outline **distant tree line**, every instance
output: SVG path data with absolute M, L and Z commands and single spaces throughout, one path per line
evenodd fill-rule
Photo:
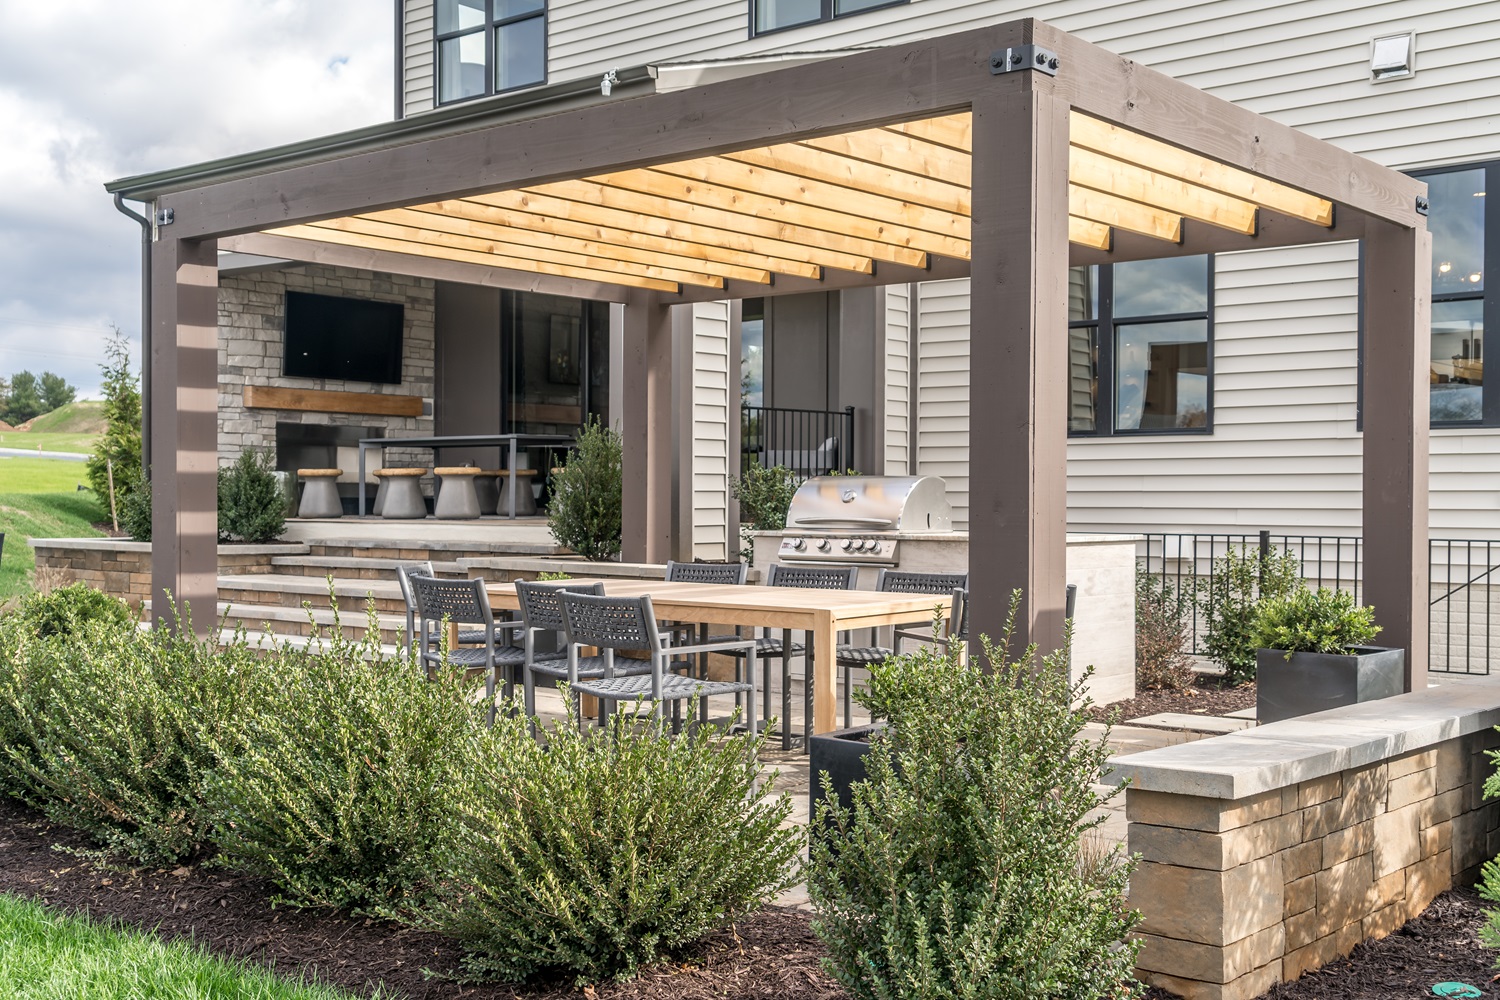
M 8 380 L 0 377 L 0 419 L 12 425 L 18 425 L 39 415 L 50 412 L 74 401 L 76 397 L 76 388 L 66 382 L 63 377 L 51 372 L 43 372 L 39 378 L 27 369 L 15 374 Z

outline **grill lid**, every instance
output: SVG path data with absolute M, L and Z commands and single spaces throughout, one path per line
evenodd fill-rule
M 800 485 L 789 506 L 787 528 L 817 531 L 875 531 L 934 532 L 951 530 L 951 506 L 946 497 L 946 486 L 941 478 L 929 476 L 823 476 L 810 478 Z

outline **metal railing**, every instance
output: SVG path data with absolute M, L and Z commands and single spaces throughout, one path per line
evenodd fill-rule
M 1434 539 L 1429 542 L 1429 671 L 1488 676 L 1492 647 L 1500 643 L 1500 541 Z M 1361 595 L 1363 547 L 1359 536 L 1274 535 L 1264 530 L 1256 534 L 1148 533 L 1138 549 L 1143 567 L 1150 572 L 1163 576 L 1181 594 L 1204 595 L 1217 585 L 1215 564 L 1230 548 L 1290 552 L 1299 558 L 1302 578 L 1308 585 L 1349 591 L 1358 602 Z M 1196 600 L 1191 605 L 1191 652 L 1202 656 L 1205 624 Z
M 832 471 L 846 472 L 853 466 L 855 410 L 852 406 L 837 411 L 747 406 L 741 406 L 741 470 L 757 465 L 766 468 L 785 466 L 801 477 L 827 474 Z

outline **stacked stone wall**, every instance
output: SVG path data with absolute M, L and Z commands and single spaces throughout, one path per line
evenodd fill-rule
M 1370 765 L 1330 774 L 1237 800 L 1128 789 L 1129 849 L 1143 858 L 1131 882 L 1131 903 L 1144 914 L 1138 972 L 1143 980 L 1193 1000 L 1241 1000 L 1261 995 L 1276 982 L 1293 980 L 1350 952 L 1361 941 L 1386 936 L 1423 910 L 1440 892 L 1476 880 L 1481 863 L 1500 852 L 1500 803 L 1483 801 L 1483 782 L 1494 766 L 1484 751 L 1500 746 L 1500 736 L 1488 729 Z
M 57 586 L 81 582 L 124 600 L 139 612 L 151 593 L 151 543 L 106 539 L 32 540 L 37 569 L 51 584 Z M 272 544 L 268 545 L 219 546 L 218 564 L 220 574 L 262 574 L 272 572 L 273 556 L 305 553 L 308 547 L 298 544 Z

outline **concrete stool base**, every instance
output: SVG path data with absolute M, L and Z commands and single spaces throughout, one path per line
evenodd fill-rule
M 298 511 L 298 518 L 337 518 L 342 516 L 343 510 L 337 487 L 337 480 L 343 474 L 341 469 L 298 469 L 297 474 L 305 483 Z
M 378 498 L 380 516 L 385 519 L 418 519 L 427 517 L 427 507 L 420 488 L 420 479 L 426 473 L 425 469 L 397 469 L 381 469 L 375 474 L 380 477 L 383 501 Z
M 532 480 L 536 474 L 536 470 L 522 469 L 517 472 L 518 479 L 516 483 L 516 516 L 533 516 L 538 513 L 532 488 Z M 497 476 L 498 495 L 497 513 L 503 516 L 509 516 L 511 512 L 509 505 L 509 471 L 501 470 Z
M 500 496 L 496 477 L 500 475 L 503 470 L 482 470 L 477 473 L 474 483 L 481 515 L 492 515 L 496 514 Z
M 480 508 L 474 482 L 478 470 L 472 467 L 446 467 L 434 469 L 434 473 L 441 481 L 434 512 L 438 519 L 474 519 L 480 517 Z

